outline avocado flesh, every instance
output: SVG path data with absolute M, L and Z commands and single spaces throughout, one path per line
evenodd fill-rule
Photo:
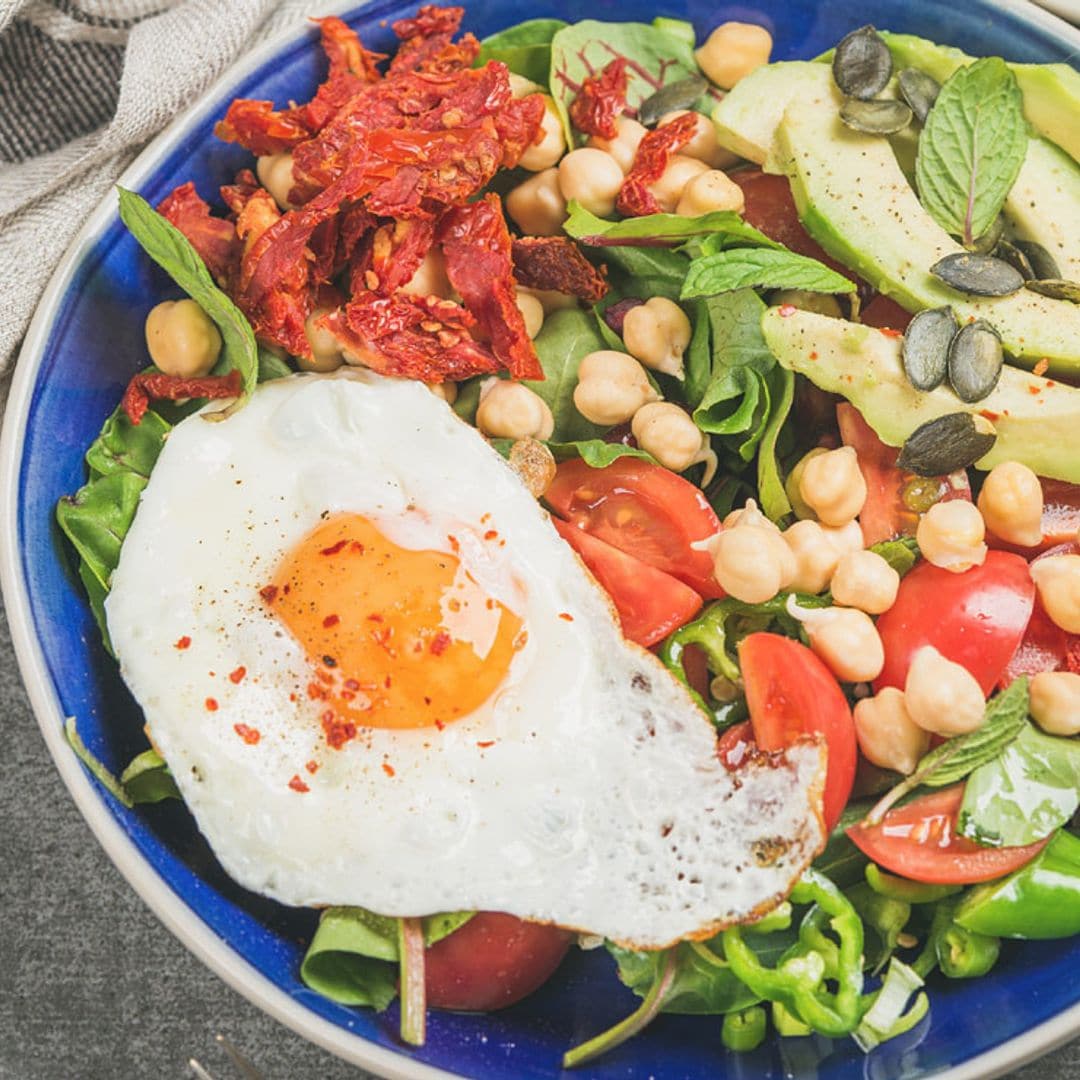
M 951 289 L 928 271 L 943 256 L 964 251 L 924 210 L 901 170 L 888 140 L 846 129 L 835 112 L 798 97 L 790 103 L 777 133 L 775 156 L 789 178 L 799 215 L 808 232 L 826 251 L 910 311 L 950 305 L 962 323 L 985 317 L 1000 334 L 1007 353 L 1028 368 L 1045 358 L 1054 374 L 1080 376 L 1080 306 L 1024 290 L 1001 298 L 972 297 Z
M 1023 93 L 1025 115 L 1035 130 L 1070 154 L 1074 160 L 1080 160 L 1080 73 L 1065 63 L 1037 64 L 1008 63 Z M 889 47 L 897 71 L 906 67 L 917 68 L 943 84 L 959 67 L 973 63 L 975 58 L 954 47 L 946 46 L 912 35 L 878 32 Z
M 989 418 L 998 434 L 992 450 L 975 464 L 984 470 L 1004 461 L 1020 461 L 1042 476 L 1080 484 L 1080 442 L 1076 439 L 1080 420 L 1080 390 L 1006 366 L 994 391 L 979 403 L 965 405 L 945 386 L 926 393 L 913 389 L 903 370 L 900 338 L 872 328 L 799 310 L 769 308 L 762 317 L 762 330 L 768 347 L 782 366 L 805 376 L 822 390 L 842 395 L 854 405 L 886 445 L 900 447 L 919 425 L 943 415 L 964 411 Z
M 1080 282 L 1080 167 L 1056 145 L 1041 138 L 1032 138 L 1021 170 L 1003 208 L 1006 221 L 1012 233 L 1020 239 L 1038 242 L 1054 256 L 1064 279 Z M 1080 127 L 1080 114 L 1076 121 Z

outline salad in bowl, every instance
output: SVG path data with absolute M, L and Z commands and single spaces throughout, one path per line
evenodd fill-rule
M 103 640 L 144 717 L 147 747 L 114 775 L 67 722 L 70 746 L 123 806 L 180 799 L 232 881 L 289 908 L 318 912 L 298 973 L 309 990 L 350 1009 L 392 1011 L 404 1044 L 424 1045 L 428 1010 L 493 1012 L 528 998 L 582 951 L 601 957 L 640 1001 L 613 1024 L 565 1043 L 566 1069 L 600 1059 L 666 1013 L 713 1017 L 717 1061 L 776 1040 L 852 1040 L 862 1054 L 924 1032 L 940 986 L 990 974 L 1002 953 L 1080 934 L 1080 461 L 1073 428 L 1080 411 L 1080 75 L 1064 64 L 1015 64 L 869 26 L 854 27 L 819 58 L 774 63 L 771 32 L 754 22 L 724 22 L 699 37 L 690 23 L 528 20 L 480 40 L 461 30 L 463 9 L 427 6 L 393 24 L 397 48 L 384 57 L 338 17 L 318 20 L 326 75 L 308 102 L 234 99 L 215 128 L 239 169 L 214 191 L 183 183 L 155 204 L 121 188 L 120 218 L 171 285 L 147 305 L 144 354 L 86 458 L 86 481 L 55 510 Z

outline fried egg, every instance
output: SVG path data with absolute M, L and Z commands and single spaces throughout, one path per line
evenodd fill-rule
M 225 870 L 241 885 L 290 905 L 354 905 L 400 917 L 463 909 L 495 910 L 650 948 L 701 935 L 767 908 L 785 893 L 825 840 L 819 812 L 824 753 L 808 743 L 730 774 L 716 756 L 714 727 L 657 659 L 623 639 L 609 601 L 501 456 L 423 385 L 349 371 L 284 378 L 260 386 L 243 409 L 222 423 L 192 415 L 170 432 L 125 541 L 106 606 L 109 632 L 124 678 L 145 714 L 148 735 L 170 766 L 183 797 Z

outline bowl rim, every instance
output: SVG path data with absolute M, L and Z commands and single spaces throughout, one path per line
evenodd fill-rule
M 445 1080 L 459 1075 L 411 1058 L 406 1051 L 384 1048 L 319 1016 L 279 988 L 214 932 L 151 866 L 107 808 L 107 796 L 69 749 L 63 733 L 64 712 L 53 690 L 41 646 L 35 634 L 18 546 L 19 486 L 27 418 L 49 336 L 69 286 L 88 253 L 118 213 L 111 191 L 87 218 L 54 271 L 38 303 L 17 358 L 0 431 L 0 584 L 18 667 L 43 738 L 59 774 L 92 833 L 119 872 L 161 922 L 207 968 L 254 1005 L 296 1033 L 351 1064 L 366 1068 L 389 1080 Z M 116 183 L 136 190 L 180 137 L 215 108 L 221 94 L 304 37 L 316 38 L 311 22 L 298 19 L 234 62 L 188 107 L 143 148 Z M 976 1057 L 935 1074 L 939 1080 L 991 1080 L 1066 1043 L 1080 1033 L 1080 1001 L 1033 1028 Z M 988 4 L 1006 10 L 1020 20 L 1057 35 L 1080 51 L 1080 29 L 1026 0 L 987 0 Z M 321 15 L 357 15 L 379 1 L 338 0 L 319 9 Z

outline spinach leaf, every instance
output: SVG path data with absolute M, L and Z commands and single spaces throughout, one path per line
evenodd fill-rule
M 1070 820 L 1080 804 L 1080 741 L 1046 735 L 1029 723 L 999 757 L 975 770 L 968 779 L 959 815 L 959 829 L 962 834 L 981 843 L 1005 846 L 1022 846 L 1041 840 Z
M 930 112 L 919 139 L 916 166 L 916 183 L 922 205 L 945 230 L 969 244 L 985 233 L 998 215 L 1018 175 L 1027 151 L 1028 137 L 1023 111 L 1023 98 L 1014 75 L 1003 60 L 992 56 L 958 69 L 944 84 Z
M 561 19 L 541 18 L 524 21 L 488 37 L 482 40 L 480 51 L 473 66 L 480 67 L 491 61 L 501 61 L 513 72 L 547 89 L 551 63 L 551 42 L 557 32 L 569 25 Z
M 758 453 L 758 490 L 762 510 L 771 521 L 778 522 L 790 514 L 792 509 L 780 471 L 777 449 L 777 443 L 782 429 L 791 411 L 794 399 L 794 374 L 790 371 L 779 366 L 766 378 L 770 383 L 770 414 L 762 432 Z
M 912 536 L 902 539 L 883 541 L 871 546 L 869 550 L 881 556 L 902 578 L 913 568 L 918 558 L 918 544 Z
M 601 439 L 593 439 L 568 442 L 550 442 L 546 443 L 557 463 L 574 458 L 580 458 L 588 465 L 595 468 L 602 468 L 623 457 L 633 457 L 655 463 L 655 459 L 645 451 L 617 442 L 608 442 Z
M 140 425 L 132 425 L 123 410 L 119 408 L 106 420 L 98 437 L 87 450 L 85 457 L 92 479 L 128 471 L 147 481 L 166 437 L 172 426 L 157 412 L 148 409 Z
M 536 392 L 548 405 L 554 418 L 553 440 L 557 442 L 572 442 L 596 439 L 603 434 L 604 429 L 586 420 L 572 403 L 581 360 L 590 353 L 607 347 L 590 313 L 577 309 L 564 309 L 552 313 L 546 320 L 534 343 L 546 378 L 541 381 L 526 381 L 525 385 Z
M 260 344 L 258 349 L 257 382 L 261 383 L 292 374 L 293 370 L 287 362 Z
M 121 219 L 140 245 L 206 313 L 214 322 L 221 333 L 223 345 L 222 354 L 214 370 L 214 374 L 224 374 L 236 369 L 242 374 L 244 395 L 254 390 L 259 374 L 259 356 L 254 333 L 245 316 L 226 294 L 216 285 L 202 260 L 185 236 L 137 194 L 122 188 L 118 188 Z
M 622 291 L 628 295 L 635 295 L 643 299 L 659 296 L 678 301 L 689 264 L 688 260 L 681 254 L 671 249 L 618 246 L 604 249 L 604 260 L 608 266 L 625 275 L 629 279 Z
M 612 60 L 621 57 L 628 61 L 627 105 L 634 109 L 664 85 L 698 74 L 692 46 L 681 34 L 674 35 L 656 27 L 638 23 L 613 23 L 583 20 L 559 30 L 552 40 L 550 87 L 571 148 L 575 143 L 568 110 L 586 77 L 601 70 Z M 699 104 L 703 112 L 711 99 L 706 95 Z
M 700 236 L 715 236 L 726 247 L 728 242 L 778 249 L 782 247 L 749 224 L 737 213 L 730 211 L 717 211 L 694 217 L 660 213 L 611 222 L 593 214 L 574 201 L 569 204 L 569 216 L 562 227 L 568 234 L 587 246 L 669 246 Z
M 165 762 L 157 752 L 151 748 L 136 756 L 120 776 L 120 783 L 135 804 L 157 803 L 170 798 L 181 798 L 174 779 Z
M 301 976 L 306 985 L 320 994 L 341 1004 L 370 1006 L 381 1012 L 395 999 L 398 974 L 397 919 L 375 914 L 358 907 L 332 907 L 323 910 L 318 927 L 301 965 Z M 428 917 L 423 920 L 425 944 L 429 946 L 457 930 L 472 918 L 473 912 L 457 912 Z
M 702 255 L 691 262 L 681 293 L 683 299 L 716 294 L 744 288 L 795 289 L 828 293 L 850 293 L 856 291 L 854 283 L 816 260 L 784 250 L 739 247 Z

